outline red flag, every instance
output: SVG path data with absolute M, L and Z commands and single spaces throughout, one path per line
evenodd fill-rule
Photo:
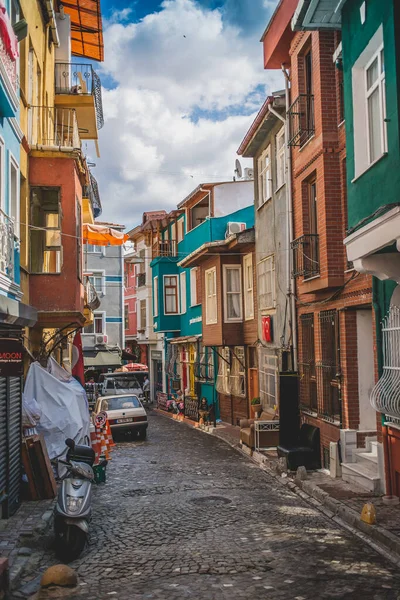
M 83 356 L 81 335 L 79 331 L 75 335 L 73 344 L 72 365 L 72 374 L 81 384 L 83 387 L 85 382 L 84 377 L 84 365 Z

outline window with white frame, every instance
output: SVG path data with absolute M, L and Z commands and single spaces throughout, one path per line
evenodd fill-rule
M 279 189 L 285 182 L 285 129 L 283 126 L 277 134 L 275 140 L 276 166 L 276 189 Z
M 259 306 L 260 310 L 267 309 L 275 307 L 275 271 L 274 256 L 272 255 L 259 262 L 258 267 L 258 290 Z
M 197 296 L 197 289 L 198 285 L 197 284 L 198 273 L 199 267 L 195 267 L 190 270 L 190 306 L 194 306 L 198 304 L 199 304 L 199 300 Z
M 94 313 L 93 323 L 87 326 L 83 329 L 83 333 L 88 334 L 105 334 L 105 313 L 103 312 Z
M 217 392 L 223 394 L 231 394 L 230 375 L 231 368 L 230 365 L 230 351 L 229 347 L 221 347 L 218 353 L 218 374 L 215 387 Z
M 224 265 L 223 275 L 224 275 L 224 317 L 225 322 L 237 322 L 242 320 L 242 301 L 241 270 L 241 266 L 235 265 Z
M 385 83 L 385 68 L 383 38 L 383 28 L 381 24 L 365 48 L 353 65 L 352 72 L 353 120 L 355 179 L 358 177 L 387 152 L 386 100 Z
M 184 237 L 184 218 L 182 218 L 177 221 L 177 241 L 178 243 L 182 241 Z
M 262 154 L 258 160 L 258 207 L 260 207 L 271 198 L 271 149 L 269 145 Z
M 164 276 L 164 312 L 166 315 L 178 313 L 178 276 L 175 275 L 171 276 Z
M 254 318 L 254 301 L 253 268 L 253 259 L 252 254 L 249 254 L 244 257 L 243 261 L 244 277 L 244 296 L 245 318 L 247 320 Z
M 145 330 L 147 326 L 147 311 L 146 300 L 144 300 L 146 299 L 140 300 L 140 305 L 139 303 L 140 309 L 140 328 L 141 330 Z
M 245 364 L 245 356 L 244 347 L 234 347 L 232 354 L 232 364 L 231 368 L 230 377 L 231 393 L 236 396 L 246 396 Z
M 208 365 L 207 378 L 212 381 L 214 380 L 214 352 L 212 348 L 208 348 L 207 355 L 207 361 Z
M 272 409 L 278 405 L 278 400 L 277 395 L 278 391 L 277 380 L 278 374 L 277 357 L 262 351 L 262 354 L 260 364 L 260 396 L 263 407 L 267 407 Z
M 181 274 L 180 272 L 180 302 L 181 314 L 187 313 L 186 312 L 187 308 L 186 295 L 186 272 L 182 272 Z
M 19 185 L 20 175 L 19 166 L 15 159 L 10 155 L 10 174 L 9 197 L 10 215 L 14 223 L 14 232 L 15 236 L 19 238 L 19 232 L 20 228 L 19 221 L 19 208 L 20 202 Z
M 214 267 L 205 271 L 205 279 L 206 301 L 206 324 L 213 324 L 217 323 L 217 301 L 216 278 L 216 268 Z
M 158 276 L 155 276 L 153 282 L 154 290 L 153 303 L 154 317 L 157 317 L 159 312 L 158 305 L 158 298 L 159 290 L 158 281 Z
M 177 242 L 176 241 L 176 222 L 173 222 L 171 225 L 171 241 Z
M 85 248 L 87 254 L 94 253 L 102 253 L 103 249 L 103 247 L 98 245 L 88 244 L 87 245 L 86 243 Z
M 88 278 L 91 283 L 94 287 L 97 293 L 105 295 L 105 281 L 104 272 L 93 272 Z

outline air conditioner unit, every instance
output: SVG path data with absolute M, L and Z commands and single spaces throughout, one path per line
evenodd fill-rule
M 106 344 L 108 339 L 106 335 L 96 335 L 96 344 Z
M 240 232 L 245 230 L 246 228 L 246 223 L 242 222 L 228 222 L 227 227 L 226 233 L 226 237 L 228 237 L 234 234 L 240 233 Z
M 246 180 L 250 180 L 254 179 L 254 169 L 252 168 L 245 168 L 244 171 L 244 179 Z

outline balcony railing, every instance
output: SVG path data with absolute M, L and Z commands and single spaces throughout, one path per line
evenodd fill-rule
M 61 94 L 84 95 L 93 95 L 95 104 L 97 124 L 98 129 L 102 128 L 104 124 L 104 120 L 102 103 L 101 82 L 99 77 L 90 64 L 58 63 L 55 66 L 55 94 Z
M 13 281 L 14 279 L 14 249 L 15 245 L 14 224 L 10 217 L 0 210 L 0 273 L 6 276 Z
M 163 257 L 176 257 L 177 253 L 177 244 L 175 240 L 169 240 L 165 241 L 158 241 L 153 244 L 152 251 L 152 258 Z
M 101 303 L 96 290 L 94 286 L 87 277 L 85 284 L 85 289 L 84 300 L 85 308 L 88 308 L 93 311 L 99 308 Z
M 290 244 L 293 250 L 293 277 L 298 277 L 303 276 L 305 280 L 320 274 L 319 252 L 319 238 L 318 234 L 310 234 L 299 237 Z
M 314 135 L 315 131 L 314 108 L 314 96 L 310 94 L 300 94 L 292 104 L 287 113 L 289 119 L 290 129 L 290 136 L 288 144 L 290 146 L 302 146 Z
M 101 215 L 102 211 L 102 207 L 99 192 L 97 181 L 93 175 L 89 172 L 90 184 L 84 187 L 83 191 L 83 195 L 85 198 L 89 198 L 92 206 L 93 212 L 94 217 L 97 218 Z
M 29 108 L 28 121 L 28 141 L 30 145 L 39 147 L 46 146 L 56 148 L 81 149 L 81 143 L 75 109 L 60 108 L 44 106 L 32 106 Z
M 137 287 L 142 287 L 146 285 L 146 273 L 139 273 L 137 276 Z

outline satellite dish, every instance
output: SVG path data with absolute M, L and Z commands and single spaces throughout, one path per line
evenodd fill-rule
M 242 167 L 240 162 L 239 159 L 236 159 L 235 164 L 235 172 L 237 175 L 237 176 L 239 179 L 242 178 Z

